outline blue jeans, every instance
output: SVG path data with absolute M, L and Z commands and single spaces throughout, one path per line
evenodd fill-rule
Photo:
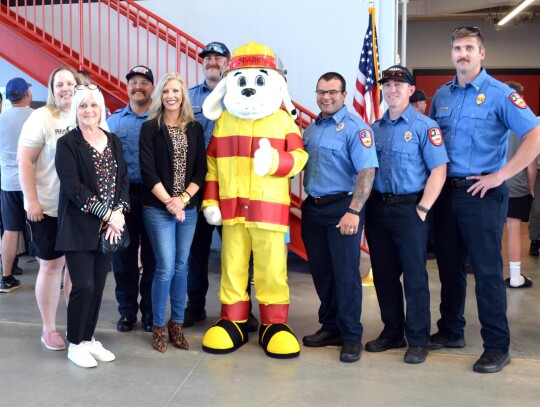
M 195 230 L 197 219 L 197 209 L 193 208 L 185 210 L 186 219 L 182 222 L 177 221 L 174 216 L 164 209 L 144 207 L 143 212 L 146 229 L 153 247 L 156 261 L 156 267 L 152 287 L 152 294 L 153 324 L 160 327 L 165 325 L 165 316 L 168 298 L 170 295 L 171 309 L 171 320 L 183 324 L 187 287 L 187 269 L 189 253 Z

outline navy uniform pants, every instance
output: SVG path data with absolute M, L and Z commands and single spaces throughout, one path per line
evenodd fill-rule
M 141 297 L 140 304 L 140 310 L 143 315 L 152 315 L 151 289 L 155 270 L 155 259 L 152 247 L 145 229 L 142 212 L 141 193 L 142 185 L 132 184 L 130 188 L 130 211 L 125 214 L 126 226 L 130 235 L 130 243 L 129 247 L 113 256 L 112 261 L 116 287 L 115 292 L 118 303 L 118 310 L 121 315 L 136 317 L 139 308 L 138 301 L 139 293 Z M 142 276 L 139 271 L 138 262 L 139 244 L 141 248 L 141 261 L 143 269 Z
M 392 204 L 386 204 L 380 194 L 372 194 L 366 205 L 366 235 L 369 246 L 374 282 L 384 327 L 381 337 L 394 341 L 402 340 L 404 333 L 410 346 L 428 346 L 430 330 L 430 297 L 426 264 L 426 249 L 428 234 L 428 223 L 421 220 L 416 211 L 416 202 Z M 400 279 L 402 273 L 406 303 L 406 313 L 404 308 L 403 289 Z
M 324 331 L 339 332 L 345 341 L 361 341 L 363 328 L 360 322 L 362 301 L 362 288 L 359 268 L 360 260 L 360 240 L 363 223 L 363 213 L 360 220 L 360 226 L 358 232 L 353 235 L 341 235 L 340 231 L 336 226 L 350 205 L 351 197 L 347 197 L 324 205 L 317 205 L 307 200 L 302 203 L 302 238 L 306 249 L 309 265 L 316 291 L 321 303 L 318 314 L 320 323 Z
M 465 322 L 464 313 L 467 280 L 466 267 L 467 254 L 473 267 L 476 284 L 475 288 L 478 312 L 485 349 L 507 352 L 509 348 L 510 335 L 506 314 L 507 305 L 506 296 L 506 289 L 503 277 L 502 244 L 502 236 L 508 203 L 508 190 L 505 184 L 488 191 L 484 197 L 474 196 L 467 192 L 468 186 L 454 187 L 448 179 L 434 207 L 434 226 L 437 260 L 441 285 L 441 302 L 440 307 L 441 317 L 437 323 L 440 332 L 449 336 L 451 340 L 463 339 Z

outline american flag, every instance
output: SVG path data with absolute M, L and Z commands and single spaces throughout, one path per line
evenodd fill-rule
M 369 14 L 369 19 L 368 26 L 365 37 L 359 63 L 359 69 L 356 84 L 356 90 L 354 95 L 353 106 L 358 115 L 363 118 L 366 123 L 371 124 L 381 116 L 381 94 L 380 87 L 378 83 L 379 75 L 379 69 L 377 40 L 375 20 L 375 8 L 371 5 L 368 10 Z

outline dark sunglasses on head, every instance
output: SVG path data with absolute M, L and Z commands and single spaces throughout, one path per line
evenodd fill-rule
M 99 86 L 95 84 L 88 84 L 90 85 L 83 84 L 79 84 L 81 85 L 76 85 L 75 88 L 77 90 L 82 90 L 86 88 L 90 90 L 98 90 L 99 88 Z
M 221 46 L 217 45 L 212 45 L 211 47 L 207 48 L 204 50 L 206 53 L 213 52 L 225 55 L 227 54 L 223 48 Z
M 480 28 L 475 26 L 469 26 L 465 27 L 459 27 L 455 29 L 452 35 L 455 35 L 458 31 L 463 30 L 467 30 L 469 33 L 474 34 L 480 37 L 481 38 L 483 38 L 481 32 Z
M 407 78 L 407 74 L 405 71 L 401 70 L 384 70 L 383 72 L 382 70 L 382 75 L 381 79 L 385 79 L 402 78 Z

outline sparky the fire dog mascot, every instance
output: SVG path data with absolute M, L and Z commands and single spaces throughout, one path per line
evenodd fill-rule
M 209 120 L 217 120 L 207 153 L 208 170 L 202 207 L 204 215 L 209 224 L 216 225 L 222 224 L 222 274 L 219 296 L 222 306 L 219 321 L 206 332 L 203 339 L 203 349 L 210 353 L 222 354 L 233 352 L 248 341 L 247 321 L 249 313 L 249 298 L 246 292 L 250 255 L 253 251 L 255 292 L 260 306 L 261 325 L 259 332 L 259 343 L 267 355 L 276 358 L 290 358 L 298 356 L 300 351 L 298 340 L 287 323 L 289 307 L 289 290 L 287 282 L 286 250 L 284 238 L 288 228 L 290 199 L 289 194 L 289 178 L 300 172 L 306 163 L 308 155 L 303 148 L 300 132 L 291 115 L 293 108 L 282 72 L 278 70 L 275 56 L 267 46 L 250 42 L 233 52 L 230 66 L 223 79 L 203 103 L 203 113 Z M 289 112 L 281 109 L 282 103 Z

